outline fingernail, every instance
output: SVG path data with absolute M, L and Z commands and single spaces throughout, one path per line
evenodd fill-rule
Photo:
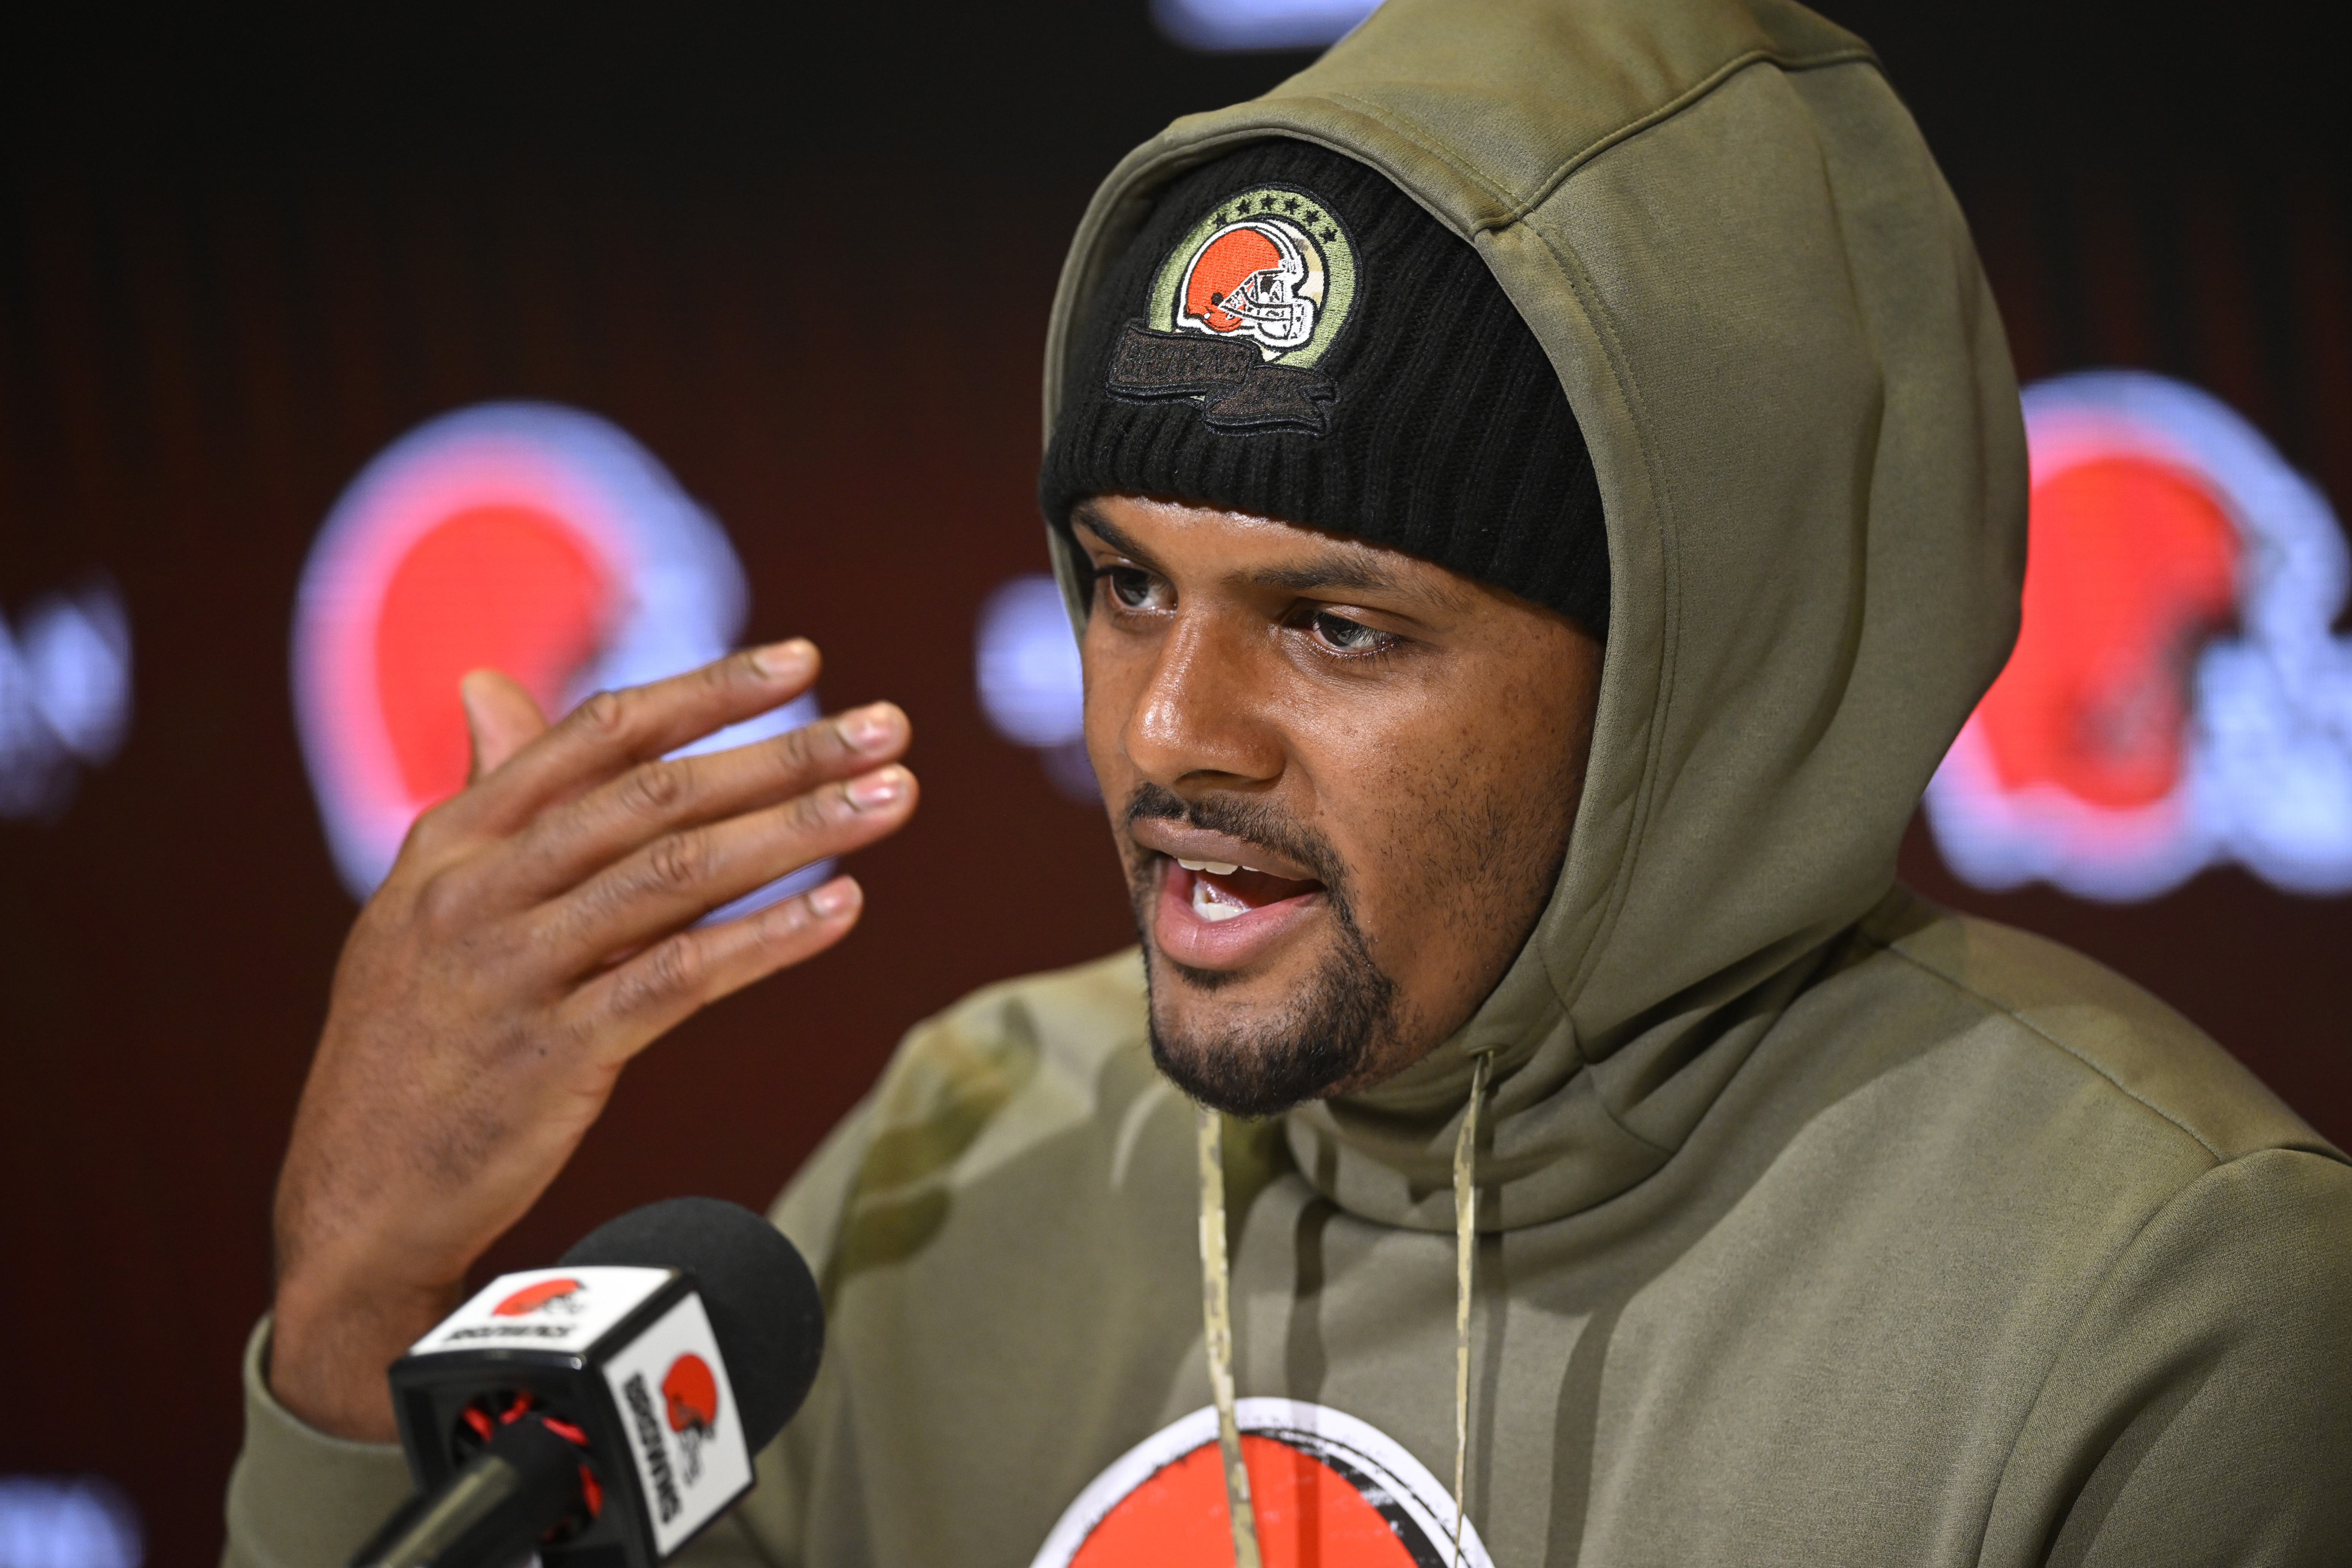
M 813 891 L 807 898 L 811 908 L 820 918 L 830 918 L 847 911 L 858 902 L 859 889 L 856 882 L 845 878 L 828 883 Z
M 841 723 L 842 733 L 852 748 L 866 752 L 879 752 L 897 738 L 898 726 L 895 710 L 888 704 L 875 704 L 845 716 Z
M 894 803 L 904 794 L 907 776 L 903 769 L 892 766 L 851 781 L 846 787 L 846 795 L 854 805 L 862 810 L 870 810 Z
M 794 638 L 754 649 L 751 658 L 761 674 L 773 680 L 798 676 L 805 672 L 815 653 L 814 645 L 804 638 Z

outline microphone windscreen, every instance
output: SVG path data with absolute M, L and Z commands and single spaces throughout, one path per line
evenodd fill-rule
M 691 1269 L 728 1369 L 750 1447 L 755 1453 L 768 1445 L 800 1405 L 814 1379 L 823 1350 L 823 1306 L 816 1283 L 794 1246 L 763 1217 L 737 1204 L 707 1197 L 679 1197 L 654 1203 L 613 1219 L 583 1237 L 560 1259 L 560 1266 L 633 1266 Z

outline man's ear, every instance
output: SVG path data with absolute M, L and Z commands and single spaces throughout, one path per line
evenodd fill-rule
M 484 668 L 468 672 L 459 682 L 459 693 L 471 744 L 470 784 L 496 769 L 548 728 L 548 722 L 532 696 L 518 680 L 499 670 Z

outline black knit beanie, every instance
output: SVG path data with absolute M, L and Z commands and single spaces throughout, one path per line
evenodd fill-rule
M 1371 167 L 1307 142 L 1276 139 L 1252 144 L 1186 174 L 1168 187 L 1074 328 L 1076 353 L 1041 476 L 1040 497 L 1049 521 L 1066 530 L 1072 505 L 1088 494 L 1137 493 L 1270 516 L 1397 548 L 1558 609 L 1604 638 L 1610 595 L 1601 498 L 1586 444 L 1550 363 L 1478 255 Z

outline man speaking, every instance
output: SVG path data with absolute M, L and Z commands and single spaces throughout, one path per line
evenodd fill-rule
M 1780 0 L 1399 0 L 1266 99 L 1180 121 L 1112 173 L 1077 233 L 1048 339 L 1044 505 L 1085 658 L 1087 742 L 1136 906 L 1137 951 L 988 989 L 919 1028 L 776 1208 L 827 1293 L 828 1361 L 745 1506 L 681 1560 L 798 1564 L 2322 1563 L 2352 1534 L 2352 1169 L 2224 1053 L 2135 987 L 2050 943 L 1926 907 L 1893 883 L 1895 845 L 1930 773 L 2011 647 L 2023 563 L 2023 434 L 2000 329 L 1960 216 L 1881 69 L 1858 40 Z M 277 1307 L 247 1358 L 248 1438 L 228 1500 L 233 1564 L 336 1563 L 405 1491 L 383 1369 L 453 1302 L 467 1268 L 553 1179 L 634 1054 L 702 1004 L 826 947 L 857 918 L 853 881 L 709 929 L 697 917 L 789 869 L 894 831 L 914 807 L 904 716 L 886 704 L 737 752 L 665 763 L 664 752 L 804 690 L 816 656 L 792 643 L 590 703 L 550 729 L 510 681 L 469 677 L 475 782 L 422 821 L 352 934 L 280 1184 Z

